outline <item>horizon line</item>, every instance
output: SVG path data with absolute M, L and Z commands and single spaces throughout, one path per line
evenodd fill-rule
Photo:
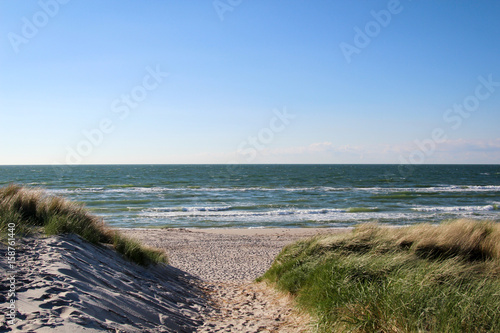
M 483 165 L 500 166 L 500 163 L 417 163 L 414 164 L 410 163 L 97 163 L 93 164 L 0 164 L 0 167 L 29 166 L 39 166 L 62 167 L 92 166 L 156 166 L 179 165 L 196 165 L 231 166 L 237 165 L 241 166 L 264 165 L 382 165 L 405 166 L 417 166 L 450 165 Z

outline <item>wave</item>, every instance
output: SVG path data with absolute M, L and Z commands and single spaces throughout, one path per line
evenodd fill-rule
M 105 206 L 120 205 L 124 205 L 129 204 L 134 205 L 147 204 L 152 202 L 152 200 L 146 199 L 133 199 L 119 200 L 109 199 L 107 200 L 93 200 L 88 202 L 87 205 L 91 207 L 92 206 Z
M 374 213 L 380 210 L 376 207 L 353 207 L 344 209 L 340 208 L 329 208 L 307 209 L 279 209 L 263 211 L 235 210 L 235 207 L 229 206 L 224 207 L 179 207 L 157 208 L 150 208 L 142 210 L 143 215 L 151 217 L 159 217 L 190 216 L 272 216 L 295 215 L 317 215 L 340 214 L 359 214 Z
M 377 194 L 383 193 L 392 194 L 390 193 L 399 194 L 428 193 L 451 192 L 500 192 L 500 185 L 449 185 L 422 187 L 417 186 L 411 187 L 335 187 L 323 186 L 301 187 L 264 187 L 260 186 L 238 187 L 210 187 L 192 186 L 174 187 L 152 186 L 135 186 L 128 184 L 124 185 L 111 185 L 107 187 L 99 187 L 77 188 L 54 189 L 48 190 L 54 193 L 70 193 L 93 192 L 126 193 L 140 193 L 183 192 L 250 192 L 254 191 L 261 192 L 331 192 L 354 191 L 365 191 Z
M 47 192 L 54 194 L 59 194 L 76 193 L 89 192 L 87 193 L 102 192 L 103 192 L 107 190 L 103 187 L 87 187 L 83 188 L 72 188 L 52 189 L 47 189 Z
M 110 185 L 106 187 L 71 188 L 53 189 L 48 190 L 55 193 L 97 192 L 124 193 L 146 193 L 169 192 L 189 191 L 198 192 L 247 192 L 251 191 L 274 192 L 278 191 L 287 192 L 305 192 L 318 191 L 322 192 L 345 191 L 351 190 L 354 188 L 342 187 L 327 187 L 323 186 L 309 187 L 265 187 L 261 186 L 239 187 L 210 187 L 192 186 L 174 187 L 152 186 L 136 186 L 129 184 L 125 184 L 123 185 Z
M 496 192 L 500 191 L 500 186 L 496 185 L 444 185 L 442 186 L 418 187 L 395 188 L 393 187 L 380 187 L 358 188 L 355 189 L 359 190 L 380 193 L 380 192 L 387 193 L 392 193 L 390 192 L 407 194 L 420 193 L 428 193 L 451 192 Z
M 237 212 L 233 211 L 217 212 L 146 212 L 138 215 L 136 220 L 142 223 L 152 223 L 156 224 L 161 223 L 185 225 L 186 223 L 190 225 L 200 223 L 204 226 L 211 224 L 215 226 L 220 227 L 228 223 L 233 223 L 237 226 L 251 225 L 256 226 L 268 225 L 279 226 L 317 226 L 336 225 L 339 223 L 346 223 L 350 225 L 363 222 L 377 221 L 383 223 L 392 223 L 399 224 L 409 222 L 413 223 L 417 221 L 424 222 L 418 217 L 423 213 L 413 212 L 380 212 L 358 213 L 348 213 L 342 210 L 334 211 L 333 210 L 305 211 L 300 212 L 287 210 L 281 211 L 259 212 Z M 431 213 L 431 217 L 437 217 L 437 213 Z M 429 218 L 428 214 L 425 218 Z
M 211 212 L 226 211 L 231 209 L 233 207 L 227 206 L 223 207 L 180 207 L 158 208 L 149 208 L 142 211 L 145 212 L 164 212 L 168 213 L 173 212 Z
M 412 208 L 412 210 L 422 212 L 453 212 L 466 211 L 470 212 L 479 211 L 492 211 L 497 210 L 499 209 L 497 205 L 487 205 L 485 206 L 462 206 L 440 207 L 416 207 Z
M 418 213 L 436 213 L 436 218 L 441 213 L 467 213 L 493 211 L 499 210 L 499 206 L 495 204 L 480 206 L 449 206 L 441 207 L 425 206 L 413 207 L 405 211 L 384 211 L 377 207 L 322 208 L 309 209 L 299 208 L 264 209 L 262 210 L 248 209 L 243 209 L 239 206 L 187 207 L 148 208 L 140 211 L 141 216 L 149 218 L 168 218 L 172 219 L 183 218 L 200 218 L 210 220 L 222 220 L 232 218 L 238 219 L 241 218 L 246 219 L 257 218 L 261 219 L 268 218 L 272 220 L 276 220 L 280 217 L 289 216 L 291 220 L 323 220 L 327 219 L 336 220 L 353 220 L 358 219 L 362 220 L 371 219 L 393 219 L 397 217 L 410 217 L 414 219 L 423 216 Z

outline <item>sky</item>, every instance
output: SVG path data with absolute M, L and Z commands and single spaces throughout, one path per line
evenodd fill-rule
M 221 0 L 156 0 L 142 1 L 120 0 L 47 0 L 31 1 L 1 0 L 0 8 L 0 165 L 36 164 L 307 163 L 377 163 L 400 164 L 471 163 L 500 164 L 500 2 L 495 0 L 473 1 L 391 0 L 387 1 Z

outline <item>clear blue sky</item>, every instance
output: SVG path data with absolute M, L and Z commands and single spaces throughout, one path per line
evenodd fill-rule
M 55 0 L 23 1 L 0 1 L 0 164 L 203 163 L 500 163 L 500 1 L 474 1 L 313 1 L 295 0 L 147 1 Z

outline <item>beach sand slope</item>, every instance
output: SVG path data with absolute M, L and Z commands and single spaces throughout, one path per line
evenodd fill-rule
M 206 304 L 201 291 L 188 282 L 193 278 L 171 266 L 161 265 L 147 269 L 131 263 L 109 248 L 90 244 L 74 234 L 45 238 L 28 238 L 19 242 L 17 252 L 18 270 L 15 274 L 17 298 L 16 304 L 18 315 L 16 325 L 7 325 L 4 312 L 0 313 L 0 331 L 39 332 L 94 332 L 101 331 L 124 332 L 194 332 L 202 322 L 201 313 Z M 0 261 L 2 280 L 6 281 L 7 268 L 5 246 L 2 245 Z M 5 304 L 7 291 L 2 289 L 0 303 Z

